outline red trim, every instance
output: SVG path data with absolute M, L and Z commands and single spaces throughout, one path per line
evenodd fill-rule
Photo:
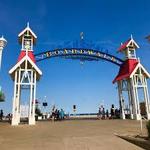
M 128 78 L 134 70 L 138 63 L 139 63 L 137 59 L 129 59 L 125 61 L 120 67 L 119 73 L 118 74 L 114 80 L 113 81 L 114 84 L 115 82 L 121 80 L 125 78 Z
M 28 55 L 31 60 L 32 60 L 35 64 L 36 62 L 34 55 L 32 51 L 28 51 Z M 22 60 L 26 54 L 26 51 L 22 50 L 18 58 L 18 62 Z

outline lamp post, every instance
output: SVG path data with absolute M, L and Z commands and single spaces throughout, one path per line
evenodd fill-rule
M 0 68 L 1 70 L 1 66 L 2 56 L 2 52 L 7 43 L 6 39 L 2 36 L 0 39 Z

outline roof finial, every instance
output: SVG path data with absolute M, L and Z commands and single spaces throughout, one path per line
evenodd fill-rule
M 29 22 L 27 22 L 27 26 L 29 29 Z
M 133 39 L 132 33 L 131 35 L 131 39 Z

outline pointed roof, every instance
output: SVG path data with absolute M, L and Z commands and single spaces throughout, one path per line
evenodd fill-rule
M 21 58 L 20 56 L 17 63 L 15 66 L 13 66 L 9 71 L 10 76 L 11 74 L 12 79 L 14 79 L 14 73 L 16 69 L 22 65 L 25 61 L 26 60 L 30 63 L 32 67 L 36 70 L 37 74 L 37 80 L 39 80 L 41 75 L 42 75 L 42 72 L 37 66 L 34 62 L 31 56 L 29 55 L 25 55 L 25 56 Z
M 139 67 L 142 69 L 144 75 L 148 78 L 150 78 L 150 74 L 149 73 L 144 67 L 141 63 L 138 63 L 138 64 L 135 68 L 130 75 L 130 78 L 134 75 Z
M 30 59 L 35 63 L 36 63 L 35 57 L 33 53 L 33 51 L 28 51 L 27 53 Z M 26 52 L 25 50 L 22 50 L 18 58 L 18 62 L 21 61 L 21 58 L 22 60 L 24 56 L 25 58 Z
M 29 31 L 32 36 L 34 40 L 34 44 L 36 41 L 37 37 L 35 33 L 33 32 L 29 26 L 29 23 L 27 23 L 27 26 L 23 31 L 18 34 L 19 39 L 19 43 L 21 43 L 22 37 L 25 33 L 25 32 Z
M 125 78 L 128 78 L 135 68 L 137 66 L 138 62 L 136 59 L 129 59 L 125 61 L 120 67 L 120 69 L 118 74 L 114 80 L 113 81 L 114 84 L 115 82 L 121 80 Z
M 134 45 L 135 49 L 139 48 L 138 44 L 136 43 L 132 37 L 132 36 L 131 34 L 131 38 L 130 38 L 125 42 L 122 44 L 121 45 L 118 49 L 119 52 L 122 52 L 123 51 L 132 44 Z
M 34 32 L 33 32 L 29 26 L 29 23 L 27 23 L 27 27 L 21 32 L 18 34 L 18 37 L 20 37 L 27 31 L 29 31 L 31 33 L 34 38 L 38 38 L 37 37 Z
M 131 78 L 137 70 L 140 66 L 141 67 L 147 77 L 150 78 L 150 75 L 146 70 L 140 63 L 137 59 L 129 59 L 125 61 L 120 67 L 119 73 L 118 74 L 113 81 L 113 83 L 118 82 L 116 81 L 122 80 L 126 78 Z

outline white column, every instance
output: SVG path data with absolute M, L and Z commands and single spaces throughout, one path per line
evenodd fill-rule
M 33 115 L 35 121 L 35 105 L 36 93 L 36 71 L 34 71 L 34 90 L 33 101 L 34 99 L 33 104 Z
M 123 102 L 122 87 L 121 83 L 122 84 L 121 82 L 123 81 L 118 81 L 118 92 L 120 104 L 120 117 L 123 119 L 125 119 L 124 107 Z
M 20 98 L 21 86 L 21 82 L 20 84 L 21 78 L 21 71 L 19 68 L 18 73 L 18 82 L 17 95 L 17 115 L 18 125 L 20 122 Z
M 134 79 L 135 83 L 134 81 L 135 85 L 134 83 L 135 87 L 136 98 L 137 110 L 137 120 L 141 120 L 141 115 L 140 106 L 138 92 L 138 81 L 137 83 L 135 76 Z
M 143 77 L 144 79 L 144 86 L 145 84 L 144 89 L 144 94 L 145 106 L 147 115 L 147 119 L 150 120 L 150 105 L 149 96 L 147 84 L 147 81 L 145 77 Z
M 128 91 L 128 95 L 129 103 L 130 114 L 130 118 L 133 119 L 133 109 L 132 98 L 131 91 L 131 87 L 130 78 L 127 82 L 128 89 L 127 87 Z
M 133 108 L 133 113 L 134 119 L 139 120 L 141 119 L 141 116 L 140 111 L 138 106 L 139 104 L 138 105 L 139 101 L 137 100 L 138 96 L 137 94 L 138 94 L 136 90 L 137 87 L 135 87 L 135 83 L 134 79 L 135 81 L 134 77 L 135 79 L 134 75 L 131 79 L 132 88 L 131 89 L 132 96 Z
M 33 115 L 33 83 L 34 85 L 33 80 L 33 69 L 31 72 L 31 77 L 30 90 L 30 102 L 29 115 L 29 125 L 34 125 L 35 123 L 35 117 Z
M 12 120 L 11 125 L 18 125 L 17 116 L 17 108 L 16 104 L 17 94 L 17 70 L 15 71 L 15 75 L 14 88 L 14 93 L 13 102 L 12 115 Z

